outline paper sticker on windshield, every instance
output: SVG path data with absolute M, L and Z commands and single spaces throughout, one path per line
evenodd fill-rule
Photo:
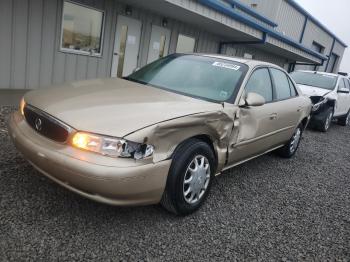
M 219 62 L 215 62 L 211 65 L 215 66 L 229 69 L 233 70 L 237 70 L 236 71 L 240 69 L 240 66 L 234 64 L 228 63 Z

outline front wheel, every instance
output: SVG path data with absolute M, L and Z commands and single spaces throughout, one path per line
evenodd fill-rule
M 324 112 L 323 117 L 323 118 L 315 123 L 315 128 L 320 131 L 323 132 L 327 132 L 331 124 L 333 116 L 333 108 L 329 108 Z
M 190 139 L 181 145 L 175 152 L 169 172 L 166 187 L 161 200 L 161 205 L 170 212 L 180 215 L 186 215 L 191 213 L 198 209 L 204 202 L 209 192 L 216 168 L 216 163 L 215 156 L 210 146 L 206 143 L 197 139 Z
M 296 152 L 298 148 L 302 137 L 303 130 L 303 126 L 301 123 L 296 129 L 288 143 L 284 145 L 284 146 L 277 150 L 277 153 L 282 157 L 287 158 L 291 158 Z

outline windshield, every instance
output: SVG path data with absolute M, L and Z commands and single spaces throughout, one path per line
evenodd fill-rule
M 291 76 L 295 81 L 296 83 L 302 85 L 306 85 L 325 89 L 332 90 L 335 88 L 337 77 L 335 76 L 325 74 L 310 72 L 294 72 L 290 74 L 292 75 Z
M 248 68 L 246 65 L 232 61 L 196 55 L 184 55 L 174 54 L 158 60 L 144 67 L 127 77 L 125 79 L 168 90 L 174 92 L 211 101 L 221 102 L 229 100 L 238 90 L 245 74 Z

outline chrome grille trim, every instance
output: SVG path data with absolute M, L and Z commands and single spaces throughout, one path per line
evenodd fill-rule
M 62 128 L 67 131 L 68 134 L 66 140 L 62 142 L 56 140 L 46 136 L 42 134 L 37 130 L 34 128 L 33 128 L 31 124 L 29 124 L 33 129 L 41 135 L 56 142 L 65 143 L 66 143 L 69 137 L 75 130 L 76 129 L 74 129 L 65 123 L 47 113 L 29 104 L 26 104 L 24 111 L 27 109 L 44 118 L 45 119 L 46 119 L 52 123 Z M 26 121 L 28 122 L 27 118 Z

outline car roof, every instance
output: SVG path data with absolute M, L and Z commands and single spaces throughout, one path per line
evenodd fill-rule
M 318 71 L 304 70 L 297 70 L 294 72 L 303 72 L 308 73 L 319 74 L 333 76 L 338 77 L 338 76 L 342 77 L 341 75 L 334 73 L 322 72 Z
M 251 59 L 244 58 L 231 56 L 216 54 L 198 53 L 189 53 L 187 54 L 197 55 L 214 58 L 224 59 L 227 60 L 241 63 L 245 64 L 251 67 L 256 67 L 254 66 L 262 65 L 274 67 L 281 68 L 281 67 L 275 64 L 270 63 L 262 61 Z

